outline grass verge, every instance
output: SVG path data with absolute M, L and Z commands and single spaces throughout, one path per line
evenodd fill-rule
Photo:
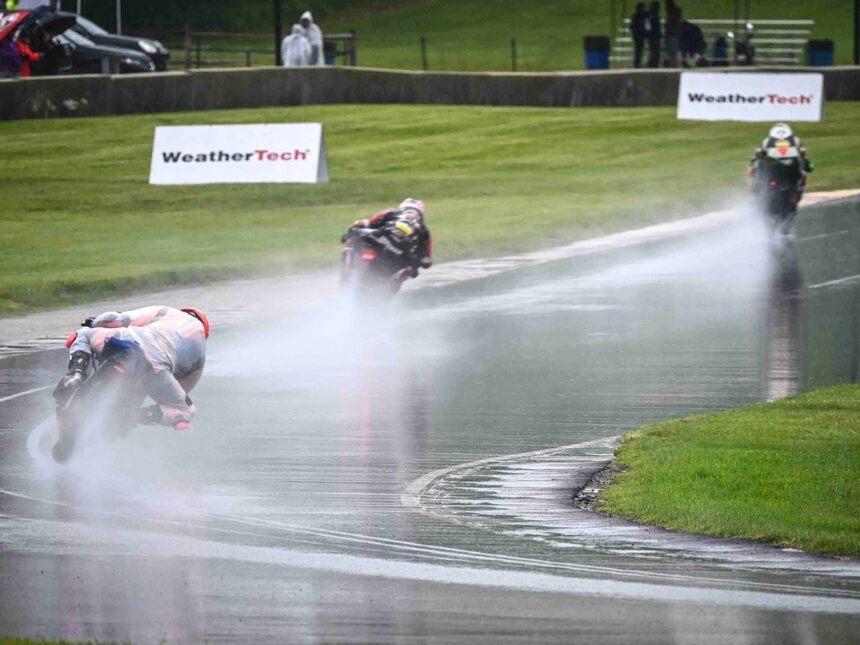
M 727 537 L 747 538 L 815 552 L 860 557 L 860 385 L 847 385 L 818 390 L 782 401 L 658 424 L 627 435 L 617 455 L 617 464 L 626 470 L 597 498 L 600 511 L 678 530 Z
M 339 235 L 351 222 L 411 195 L 425 199 L 438 261 L 525 251 L 695 213 L 746 190 L 744 170 L 749 155 L 768 129 L 764 124 L 735 124 L 677 121 L 674 108 L 620 108 L 534 109 L 443 106 L 303 106 L 299 107 L 0 123 L 6 158 L 0 225 L 0 316 L 140 290 L 243 275 L 336 265 Z M 147 180 L 155 125 L 304 122 L 323 122 L 333 180 L 325 185 L 277 185 L 150 186 Z M 818 166 L 809 189 L 823 190 L 855 186 L 860 173 L 856 151 L 860 146 L 860 103 L 828 104 L 828 121 L 797 128 Z

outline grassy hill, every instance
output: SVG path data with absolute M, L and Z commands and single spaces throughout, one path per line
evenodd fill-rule
M 420 35 L 426 36 L 429 68 L 439 70 L 511 70 L 510 40 L 517 38 L 518 70 L 527 71 L 575 69 L 583 67 L 583 36 L 605 34 L 620 23 L 622 5 L 631 13 L 636 2 L 595 2 L 587 0 L 423 0 L 381 3 L 357 2 L 352 8 L 334 12 L 320 21 L 323 29 L 333 32 L 356 29 L 359 47 L 359 65 L 421 69 Z M 851 63 L 853 2 L 849 0 L 820 0 L 804 2 L 787 2 L 783 0 L 750 0 L 752 20 L 759 19 L 815 19 L 814 38 L 833 38 L 838 59 L 841 64 Z M 689 19 L 716 18 L 732 19 L 734 15 L 735 0 L 681 0 L 679 4 Z M 617 13 L 613 24 L 613 4 Z M 740 2 L 742 17 L 744 3 Z
M 590 0 L 351 0 L 308 1 L 284 0 L 284 33 L 306 7 L 311 9 L 326 34 L 356 30 L 359 64 L 372 67 L 422 69 L 420 37 L 426 37 L 429 70 L 485 70 L 506 71 L 511 69 L 511 39 L 517 42 L 517 70 L 524 71 L 583 69 L 583 38 L 587 35 L 615 35 L 623 17 L 632 13 L 635 1 L 594 2 Z M 272 32 L 272 0 L 252 0 L 242 3 L 242 12 L 235 12 L 235 4 L 211 0 L 205 10 L 194 10 L 196 0 L 170 4 L 157 21 L 152 18 L 153 10 L 130 2 L 128 25 L 139 30 L 168 28 L 179 29 L 186 23 L 199 30 Z M 749 0 L 751 19 L 815 19 L 813 37 L 834 39 L 838 63 L 851 64 L 853 53 L 852 38 L 853 0 L 818 0 L 814 1 Z M 680 5 L 689 19 L 735 18 L 735 0 L 681 0 Z M 101 0 L 84 3 L 86 15 L 102 18 L 105 27 L 113 27 L 114 17 Z M 218 43 L 245 46 L 269 52 L 272 48 L 271 36 Z M 271 64 L 271 55 L 257 54 L 254 59 L 257 64 Z M 176 32 L 168 39 L 174 48 L 181 48 L 181 36 Z M 742 20 L 745 2 L 738 1 Z M 244 54 L 237 56 L 237 64 L 244 64 Z
M 602 508 L 608 512 L 683 531 L 727 537 L 743 537 L 800 549 L 855 557 L 860 556 L 860 479 L 855 475 L 860 467 L 860 385 L 844 385 L 811 392 L 778 402 L 666 422 L 627 434 L 615 462 L 626 470 L 601 495 Z
M 450 106 L 392 106 L 344 105 L 2 122 L 0 128 L 11 163 L 5 168 L 4 203 L 0 223 L 0 315 L 168 285 L 198 282 L 228 276 L 338 265 L 340 233 L 352 222 L 411 195 L 426 200 L 437 261 L 498 255 L 535 249 L 692 214 L 746 193 L 746 160 L 767 129 L 767 124 L 677 121 L 674 108 L 599 108 L 551 109 Z M 154 125 L 300 122 L 323 122 L 333 181 L 322 185 L 245 184 L 202 186 L 149 186 L 148 175 Z M 826 122 L 803 124 L 797 128 L 818 167 L 809 184 L 813 191 L 857 186 L 860 103 L 829 103 Z

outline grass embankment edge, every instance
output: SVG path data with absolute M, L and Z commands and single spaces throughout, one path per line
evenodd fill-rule
M 822 554 L 860 557 L 860 430 L 860 385 L 854 384 L 816 390 L 787 399 L 656 424 L 625 435 L 612 465 L 620 471 L 598 496 L 595 510 L 664 528 L 728 538 L 745 538 Z
M 9 158 L 0 226 L 0 317 L 124 294 L 225 279 L 337 267 L 340 235 L 351 222 L 413 195 L 426 201 L 436 262 L 527 252 L 706 212 L 735 203 L 748 191 L 744 169 L 751 150 L 767 130 L 759 123 L 678 122 L 674 108 L 510 108 L 467 106 L 351 106 L 291 107 L 0 123 Z M 154 186 L 147 183 L 155 126 L 320 122 L 324 124 L 332 178 L 328 184 L 218 184 L 199 186 Z M 860 143 L 860 131 L 851 127 L 860 116 L 860 103 L 829 104 L 827 122 L 804 125 L 799 131 L 818 167 L 809 184 L 812 192 L 855 186 L 860 162 L 853 152 Z

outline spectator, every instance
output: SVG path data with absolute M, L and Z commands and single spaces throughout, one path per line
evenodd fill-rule
M 755 48 L 752 42 L 753 34 L 753 25 L 748 22 L 746 26 L 747 30 L 743 38 L 735 41 L 735 54 L 736 64 L 741 65 L 751 66 L 755 64 Z
M 0 41 L 0 78 L 12 78 L 17 77 L 21 74 L 22 60 L 16 44 L 10 36 Z
M 645 2 L 638 2 L 635 8 L 635 12 L 631 18 L 630 23 L 630 29 L 634 45 L 634 53 L 633 58 L 634 68 L 640 68 L 646 36 L 646 24 L 647 16 Z
M 701 30 L 697 25 L 686 20 L 684 20 L 681 26 L 681 30 L 679 42 L 682 63 L 684 67 L 703 66 L 707 64 L 707 60 L 703 58 L 706 48 L 706 43 Z
M 667 61 L 667 66 L 674 68 L 678 67 L 679 63 L 679 46 L 681 27 L 683 20 L 683 13 L 681 8 L 672 0 L 667 0 L 666 7 L 665 42 Z
M 283 66 L 287 67 L 298 66 L 305 66 L 309 65 L 311 57 L 311 46 L 308 40 L 304 34 L 305 30 L 297 24 L 292 27 L 292 33 L 283 39 L 281 46 L 281 50 Z
M 21 59 L 21 77 L 28 77 L 32 76 L 31 68 L 30 64 L 41 60 L 43 55 L 40 53 L 32 50 L 29 43 L 30 38 L 30 34 L 20 34 L 15 42 Z
M 662 34 L 660 14 L 660 3 L 655 0 L 650 5 L 648 13 L 646 17 L 646 31 L 649 50 L 648 67 L 653 68 L 659 67 L 661 46 Z
M 726 37 L 721 35 L 716 38 L 712 50 L 712 57 L 711 64 L 715 66 L 728 66 L 729 62 L 728 45 Z
M 300 18 L 300 27 L 304 30 L 304 34 L 310 44 L 311 52 L 309 64 L 313 66 L 321 66 L 325 64 L 324 60 L 323 45 L 323 35 L 320 28 L 314 23 L 312 15 L 310 11 L 305 11 Z

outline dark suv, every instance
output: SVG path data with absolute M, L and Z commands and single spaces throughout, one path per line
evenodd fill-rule
M 97 44 L 70 28 L 53 39 L 67 50 L 66 63 L 59 68 L 59 73 L 82 74 L 115 73 L 138 73 L 155 71 L 155 64 L 148 56 L 136 50 L 108 46 Z
M 76 22 L 71 29 L 97 45 L 134 50 L 141 52 L 149 57 L 154 64 L 156 71 L 166 71 L 168 64 L 169 52 L 159 41 L 150 39 L 111 34 L 93 22 L 81 16 L 73 14 L 65 14 L 76 17 Z M 61 16 L 65 12 L 58 12 Z

